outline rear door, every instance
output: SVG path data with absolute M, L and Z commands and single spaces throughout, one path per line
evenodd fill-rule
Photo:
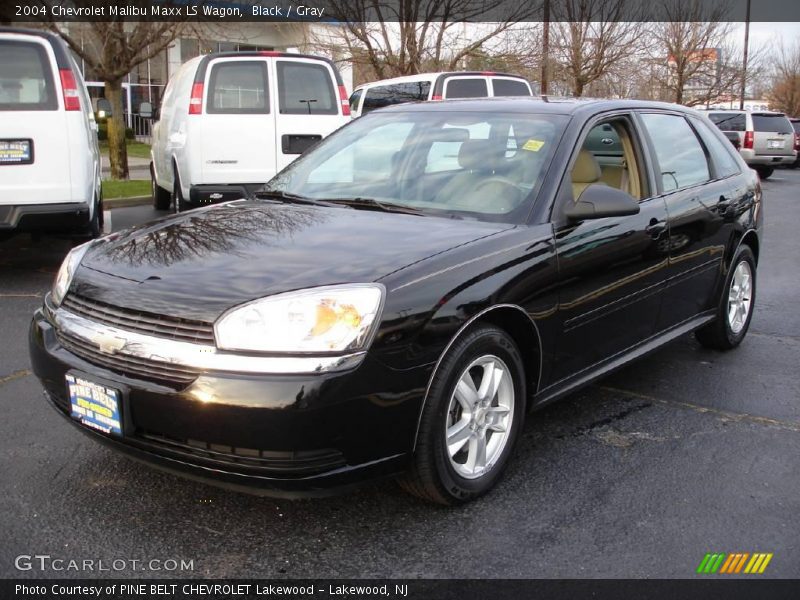
M 307 149 L 349 121 L 349 117 L 343 116 L 336 75 L 331 65 L 324 61 L 301 57 L 295 58 L 282 56 L 274 59 L 272 63 L 274 75 L 272 89 L 276 99 L 277 114 L 275 135 L 277 163 L 277 170 L 283 169 Z
M 793 156 L 794 131 L 789 120 L 785 115 L 778 113 L 766 113 L 752 112 L 752 117 L 754 133 L 754 150 L 757 155 L 780 156 Z
M 238 57 L 224 57 L 213 59 L 208 66 L 205 77 L 206 96 L 202 115 L 191 115 L 189 119 L 201 119 L 201 125 L 198 129 L 193 123 L 191 140 L 187 139 L 187 144 L 199 144 L 201 149 L 200 158 L 202 180 L 190 183 L 255 183 L 266 182 L 277 170 L 277 160 L 274 134 L 275 130 L 275 109 L 270 84 L 272 78 L 268 61 L 265 57 Z
M 0 34 L 0 202 L 14 204 L 72 202 L 70 170 L 70 148 L 66 116 L 61 95 L 60 79 L 53 50 L 48 42 L 41 37 L 13 34 Z

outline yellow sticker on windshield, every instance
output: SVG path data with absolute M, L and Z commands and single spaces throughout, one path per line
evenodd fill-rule
M 525 150 L 537 152 L 545 145 L 545 142 L 540 140 L 534 139 L 530 139 L 521 147 Z

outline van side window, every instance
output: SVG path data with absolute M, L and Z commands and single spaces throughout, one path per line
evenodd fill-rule
M 702 145 L 684 117 L 675 115 L 665 114 L 645 113 L 640 116 L 650 136 L 659 165 L 664 192 L 669 192 L 699 184 L 710 180 L 711 176 L 706 155 Z
M 48 55 L 41 44 L 0 40 L 0 110 L 57 110 L 58 102 L 53 83 Z
M 377 86 L 368 89 L 364 97 L 362 113 L 387 106 L 415 101 L 424 101 L 428 99 L 431 83 L 428 81 L 416 81 Z
M 456 98 L 480 98 L 488 96 L 487 80 L 480 78 L 466 78 L 461 77 L 457 78 L 452 78 L 447 80 L 445 88 L 445 98 L 449 99 Z
M 290 61 L 277 61 L 277 70 L 280 114 L 339 114 L 339 107 L 329 69 L 322 65 Z
M 492 81 L 494 96 L 504 96 L 508 97 L 519 96 L 530 96 L 531 93 L 527 83 L 521 80 L 498 78 L 493 78 Z
M 232 61 L 218 63 L 213 65 L 210 77 L 210 88 L 207 112 L 219 114 L 264 114 L 269 113 L 269 103 L 266 66 L 262 61 Z

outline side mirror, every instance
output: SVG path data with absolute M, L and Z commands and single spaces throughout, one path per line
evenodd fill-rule
M 609 186 L 598 184 L 591 184 L 581 194 L 576 203 L 565 211 L 565 215 L 571 220 L 576 220 L 596 219 L 608 217 L 626 216 L 638 214 L 640 210 L 639 202 L 627 193 Z

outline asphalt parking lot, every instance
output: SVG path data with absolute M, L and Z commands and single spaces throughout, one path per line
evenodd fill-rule
M 492 494 L 457 510 L 432 507 L 402 493 L 392 481 L 373 484 L 349 495 L 317 500 L 280 501 L 225 491 L 157 472 L 116 454 L 80 434 L 47 406 L 29 369 L 26 335 L 31 312 L 40 304 L 70 240 L 21 236 L 0 243 L 0 479 L 0 577 L 79 577 L 93 573 L 17 571 L 14 557 L 44 553 L 60 559 L 193 560 L 194 571 L 141 573 L 130 567 L 110 574 L 116 577 L 156 576 L 249 577 L 371 577 L 526 578 L 531 577 L 690 578 L 706 552 L 774 552 L 764 577 L 800 577 L 800 311 L 796 310 L 800 292 L 800 171 L 782 170 L 765 182 L 766 224 L 759 269 L 756 310 L 748 338 L 738 350 L 725 354 L 704 350 L 688 336 L 603 381 L 529 417 L 519 451 L 502 484 Z M 150 207 L 111 210 L 111 228 L 119 229 L 159 215 Z

